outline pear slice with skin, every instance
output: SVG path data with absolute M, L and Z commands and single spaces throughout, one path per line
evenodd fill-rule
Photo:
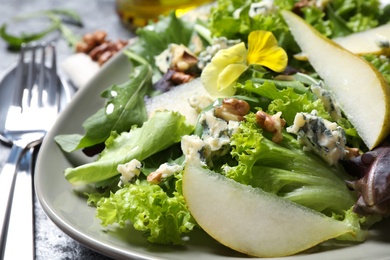
M 259 189 L 244 185 L 202 167 L 198 163 L 187 162 L 182 179 L 183 194 L 189 210 L 199 225 L 212 237 L 222 244 L 235 250 L 250 255 L 260 257 L 278 257 L 291 255 L 312 247 L 322 242 L 346 233 L 354 234 L 348 224 L 328 217 L 320 213 Z
M 370 64 L 358 56 L 346 50 L 331 40 L 322 35 L 297 15 L 289 11 L 282 11 L 283 16 L 290 29 L 293 36 L 310 63 L 328 87 L 333 96 L 345 115 L 351 122 L 368 148 L 372 149 L 380 143 L 388 134 L 390 130 L 390 90 L 388 85 L 382 75 Z
M 384 24 L 384 25 L 371 29 L 364 31 L 351 34 L 347 36 L 335 38 L 332 40 L 342 47 L 356 54 L 360 55 L 371 54 L 375 54 L 379 55 L 381 54 L 386 55 L 390 55 L 390 24 Z
M 390 56 L 390 23 L 381 26 L 364 31 L 360 32 L 353 33 L 349 35 L 342 37 L 333 38 L 332 41 L 338 44 L 345 49 L 355 54 L 360 55 L 365 55 L 369 54 L 382 55 Z M 304 53 L 299 53 L 294 55 L 294 58 L 298 60 L 307 61 L 307 55 Z

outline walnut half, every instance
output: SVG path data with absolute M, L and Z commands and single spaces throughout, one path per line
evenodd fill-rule
M 82 40 L 76 44 L 76 52 L 82 52 L 88 54 L 92 60 L 97 61 L 101 65 L 105 63 L 108 60 L 116 53 L 128 44 L 128 41 L 120 40 L 115 41 L 111 41 L 106 39 L 107 33 L 103 31 L 98 30 L 92 33 L 88 33 L 84 35 Z
M 279 116 L 281 116 L 281 112 L 279 112 L 272 116 L 263 111 L 258 111 L 256 114 L 256 121 L 260 127 L 267 131 L 274 134 L 273 135 L 272 141 L 276 143 L 280 143 L 283 140 L 282 131 L 286 123 L 284 119 Z
M 243 120 L 245 115 L 249 112 L 250 108 L 250 106 L 246 101 L 234 98 L 226 98 L 222 100 L 222 105 L 215 108 L 215 116 L 224 120 L 227 121 L 231 120 L 236 121 L 241 121 Z

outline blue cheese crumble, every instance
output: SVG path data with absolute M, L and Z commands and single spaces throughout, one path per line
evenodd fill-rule
M 311 89 L 315 96 L 323 102 L 325 108 L 329 113 L 331 115 L 332 119 L 336 121 L 342 118 L 341 114 L 341 110 L 337 104 L 329 91 L 325 89 L 324 83 L 320 80 L 318 83 L 311 85 Z
M 141 162 L 135 159 L 131 160 L 131 161 L 124 164 L 119 164 L 117 167 L 117 171 L 121 174 L 120 179 L 122 183 L 127 183 L 131 181 L 135 178 L 138 177 L 141 171 L 142 164 L 141 163 Z
M 237 132 L 240 122 L 231 120 L 228 122 L 215 116 L 214 114 L 214 110 L 210 110 L 200 115 L 199 121 L 204 127 L 204 129 L 201 137 L 194 135 L 183 137 L 181 143 L 182 150 L 185 155 L 187 160 L 194 160 L 205 166 L 212 166 L 212 158 L 216 155 L 220 156 L 226 154 L 230 149 L 230 139 L 233 134 Z
M 248 13 L 249 17 L 254 18 L 259 15 L 265 15 L 273 13 L 276 11 L 276 7 L 274 3 L 274 0 L 263 0 L 255 3 L 251 3 L 249 9 Z M 241 15 L 241 12 L 246 8 L 244 7 L 240 8 L 239 8 L 234 11 L 233 16 L 235 19 L 239 19 Z
M 181 165 L 173 163 L 162 163 L 157 170 L 149 174 L 147 178 L 147 181 L 153 184 L 158 184 L 162 181 L 179 172 L 183 170 L 183 168 Z
M 226 49 L 237 44 L 241 42 L 242 41 L 238 39 L 236 40 L 232 39 L 228 39 L 225 37 L 220 37 L 218 38 L 214 38 L 213 41 L 212 45 L 206 47 L 206 49 L 199 54 L 198 57 L 198 61 L 197 65 L 200 70 L 204 69 L 208 63 L 210 63 L 212 58 L 214 57 L 217 52 L 223 49 Z
M 326 161 L 330 165 L 336 164 L 339 160 L 344 158 L 347 152 L 346 145 L 346 139 L 344 129 L 336 124 L 317 116 L 317 111 L 314 110 L 310 113 L 297 113 L 294 120 L 294 124 L 287 128 L 287 132 L 294 134 L 298 136 L 298 140 L 304 148 L 306 150 L 314 152 Z

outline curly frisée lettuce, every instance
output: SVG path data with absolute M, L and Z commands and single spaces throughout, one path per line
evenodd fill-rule
M 192 217 L 187 208 L 183 197 L 180 193 L 175 192 L 170 196 L 158 185 L 154 185 L 144 180 L 143 181 L 137 180 L 135 183 L 127 185 L 116 192 L 110 194 L 108 198 L 103 197 L 97 204 L 97 212 L 96 216 L 101 219 L 103 227 L 116 223 L 123 227 L 130 220 L 136 230 L 143 231 L 147 236 L 148 241 L 161 244 L 183 244 L 182 234 L 188 233 L 196 226 L 196 222 Z

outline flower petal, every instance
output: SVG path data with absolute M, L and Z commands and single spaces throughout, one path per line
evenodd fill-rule
M 218 51 L 216 55 L 212 58 L 211 63 L 213 63 L 217 66 L 220 67 L 224 67 L 228 65 L 229 64 L 237 63 L 241 63 L 245 64 L 246 63 L 247 55 L 247 50 L 244 43 L 242 42 L 240 43 L 235 45 L 229 48 Z
M 234 94 L 236 90 L 233 83 L 237 80 L 240 75 L 247 69 L 246 61 L 247 57 L 247 51 L 244 43 L 239 43 L 227 49 L 220 50 L 213 58 L 209 64 L 203 69 L 201 76 L 201 80 L 203 85 L 210 95 L 217 97 L 225 97 L 230 96 Z M 227 72 L 223 71 L 227 68 Z
M 248 67 L 246 64 L 230 64 L 219 74 L 217 84 L 217 89 L 222 92 L 227 93 L 231 93 L 230 96 L 235 94 L 233 93 L 235 93 L 234 85 L 238 79 L 241 75 Z M 230 90 L 228 89 L 231 88 Z
M 286 68 L 288 60 L 287 54 L 283 48 L 279 47 L 277 41 L 275 37 L 271 32 L 258 30 L 250 33 L 248 39 L 248 43 L 249 47 L 247 59 L 248 64 L 257 64 L 268 68 L 274 71 L 278 72 L 282 72 Z

